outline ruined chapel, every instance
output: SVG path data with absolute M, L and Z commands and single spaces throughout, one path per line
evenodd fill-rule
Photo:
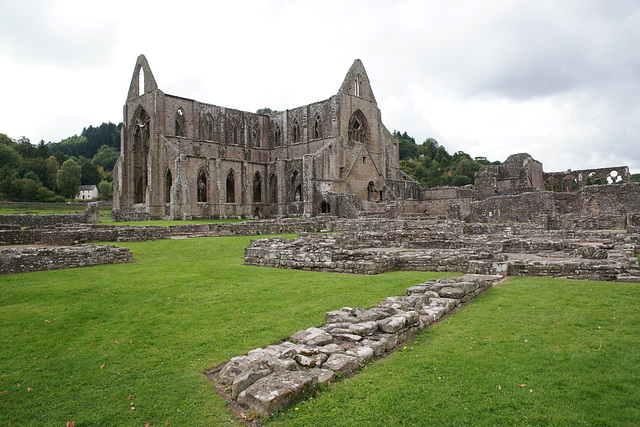
M 384 125 L 365 68 L 360 60 L 354 61 L 336 95 L 319 102 L 271 114 L 250 113 L 166 94 L 159 89 L 145 57 L 141 54 L 137 59 L 124 110 L 120 157 L 114 170 L 114 220 L 221 218 L 226 217 L 260 218 L 264 217 L 309 216 L 324 213 L 348 217 L 354 210 L 376 211 L 384 208 L 385 201 L 417 197 L 418 183 L 399 169 L 398 142 Z

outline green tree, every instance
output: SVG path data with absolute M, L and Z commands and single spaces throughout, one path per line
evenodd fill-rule
M 70 159 L 64 162 L 57 173 L 57 186 L 61 195 L 67 198 L 71 198 L 77 194 L 81 181 L 82 173 L 81 168 L 74 160 Z
M 92 162 L 97 166 L 102 166 L 106 172 L 112 170 L 119 156 L 119 152 L 117 149 L 103 144 L 100 148 L 94 157 L 93 156 Z
M 107 181 L 101 181 L 98 185 L 98 190 L 101 198 L 104 199 L 110 199 L 112 198 L 113 188 L 112 183 Z
M 88 161 L 87 161 L 82 164 L 81 169 L 81 185 L 97 185 L 101 182 L 101 177 L 96 165 Z
M 55 190 L 57 185 L 57 173 L 59 168 L 59 164 L 55 156 L 50 156 L 47 160 L 46 172 L 45 176 L 44 185 L 51 190 Z

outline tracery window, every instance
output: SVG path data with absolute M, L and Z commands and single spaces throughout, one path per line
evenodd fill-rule
M 176 112 L 175 117 L 175 136 L 185 137 L 185 114 L 183 109 L 179 108 Z

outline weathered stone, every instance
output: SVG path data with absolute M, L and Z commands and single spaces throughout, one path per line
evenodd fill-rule
M 395 315 L 395 316 L 377 321 L 379 329 L 383 331 L 388 333 L 392 333 L 396 332 L 404 327 L 406 323 L 406 317 L 402 315 Z
M 221 384 L 226 385 L 232 384 L 236 376 L 249 368 L 251 361 L 247 356 L 237 356 L 228 361 L 218 374 L 218 380 Z
M 369 360 L 373 359 L 375 353 L 373 348 L 365 345 L 358 345 L 347 351 L 347 354 L 356 357 L 359 363 L 363 363 Z
M 295 372 L 287 371 L 278 372 L 258 380 L 238 395 L 238 402 L 246 406 L 260 416 L 268 416 L 276 410 L 282 407 L 288 407 L 313 389 L 317 376 L 312 373 L 305 371 L 299 371 Z
M 344 354 L 338 354 L 338 353 L 330 356 L 327 360 L 323 365 L 323 368 L 332 370 L 337 374 L 342 376 L 347 375 L 351 373 L 358 368 L 358 359 L 352 356 Z
M 362 322 L 375 321 L 388 317 L 388 313 L 378 307 L 374 307 L 363 311 L 363 312 L 358 315 L 357 320 L 358 322 Z
M 327 369 L 319 368 L 314 368 L 307 371 L 317 377 L 317 383 L 319 384 L 323 384 L 328 382 L 334 379 L 335 377 L 335 372 L 331 370 Z
M 337 353 L 343 352 L 343 348 L 335 343 L 330 344 L 318 347 L 318 351 L 328 355 L 331 355 Z
M 311 368 L 321 367 L 324 361 L 326 361 L 328 357 L 326 354 L 320 352 L 320 353 L 312 356 L 296 355 L 294 359 L 296 362 L 304 367 Z
M 349 330 L 354 334 L 362 336 L 372 335 L 378 328 L 377 321 L 369 321 L 367 322 L 356 323 L 350 325 Z
M 244 390 L 256 381 L 271 374 L 271 371 L 267 369 L 257 370 L 250 369 L 244 371 L 235 377 L 232 387 L 232 399 L 236 398 L 240 392 Z
M 463 298 L 466 294 L 464 290 L 464 289 L 457 287 L 451 287 L 447 286 L 442 288 L 438 291 L 438 294 L 443 298 L 457 298 L 455 299 Z
M 300 331 L 290 337 L 298 343 L 307 345 L 312 346 L 316 346 L 323 345 L 331 343 L 333 338 L 330 334 L 319 328 L 312 327 L 304 331 Z

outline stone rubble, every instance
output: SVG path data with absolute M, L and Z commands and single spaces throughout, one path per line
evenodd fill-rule
M 246 409 L 262 417 L 267 416 L 283 407 L 288 407 L 311 392 L 316 384 L 329 382 L 337 378 L 354 374 L 365 362 L 384 356 L 451 311 L 461 304 L 469 301 L 502 279 L 499 275 L 467 275 L 455 278 L 445 278 L 416 285 L 406 290 L 406 295 L 387 298 L 374 308 L 346 307 L 326 313 L 324 326 L 299 331 L 282 343 L 252 350 L 245 355 L 235 357 L 221 367 L 214 369 L 210 373 L 217 372 L 216 380 L 222 386 L 231 390 L 231 397 Z

